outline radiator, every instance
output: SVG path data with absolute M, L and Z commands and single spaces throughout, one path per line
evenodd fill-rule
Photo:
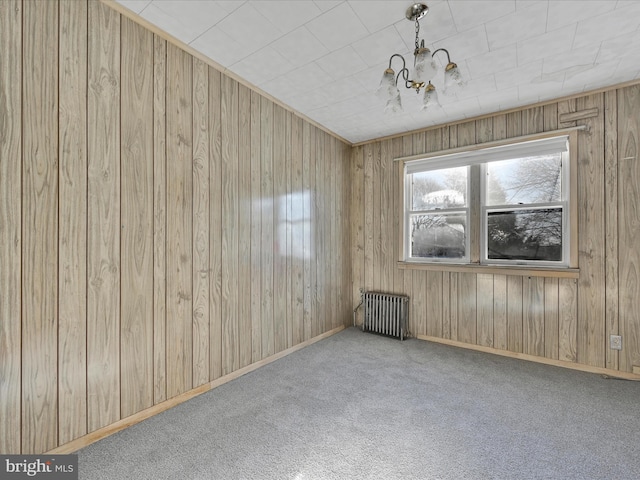
M 406 296 L 389 294 L 377 292 L 364 292 L 363 296 L 364 312 L 363 331 L 367 331 L 398 338 L 402 341 L 407 334 L 408 302 L 409 298 Z

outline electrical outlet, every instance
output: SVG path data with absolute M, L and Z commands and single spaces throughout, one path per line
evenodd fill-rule
M 610 348 L 614 350 L 622 350 L 622 337 L 618 335 L 610 335 Z

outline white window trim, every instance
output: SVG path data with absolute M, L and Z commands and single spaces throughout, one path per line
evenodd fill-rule
M 400 263 L 423 265 L 446 264 L 465 266 L 495 268 L 544 269 L 555 268 L 559 271 L 577 268 L 577 175 L 576 164 L 577 130 L 581 130 L 585 127 L 577 127 L 535 135 L 531 135 L 481 144 L 423 155 L 394 159 L 402 162 L 401 168 L 403 191 L 402 203 L 403 213 L 402 244 L 403 248 L 400 254 Z M 484 164 L 493 161 L 558 152 L 563 152 L 563 199 L 563 262 L 530 261 L 526 262 L 486 260 L 486 210 L 484 204 L 484 191 L 479 192 L 480 198 L 475 200 L 482 202 L 478 217 L 480 225 L 469 225 L 469 233 L 466 238 L 466 259 L 412 258 L 408 256 L 410 251 L 409 220 L 409 211 L 406 205 L 410 205 L 408 179 L 408 174 L 427 170 Z M 471 236 L 479 236 L 477 244 L 480 251 L 470 252 Z M 471 206 L 467 205 L 468 223 L 471 219 Z M 468 190 L 473 180 L 469 178 L 467 184 Z M 484 179 L 480 189 L 484 188 Z

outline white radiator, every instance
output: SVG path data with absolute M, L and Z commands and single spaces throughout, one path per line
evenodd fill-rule
M 409 298 L 407 296 L 383 293 L 379 292 L 364 292 L 362 302 L 364 306 L 364 319 L 362 327 L 363 331 L 376 333 L 401 339 L 402 341 L 405 337 L 407 332 L 408 308 L 408 302 Z

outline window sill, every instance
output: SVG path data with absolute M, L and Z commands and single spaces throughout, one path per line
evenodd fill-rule
M 515 266 L 507 266 L 468 264 L 434 263 L 410 262 L 398 261 L 397 265 L 399 269 L 414 270 L 441 271 L 448 272 L 474 273 L 495 274 L 501 275 L 524 276 L 567 278 L 578 278 L 580 271 L 576 268 L 558 268 Z

